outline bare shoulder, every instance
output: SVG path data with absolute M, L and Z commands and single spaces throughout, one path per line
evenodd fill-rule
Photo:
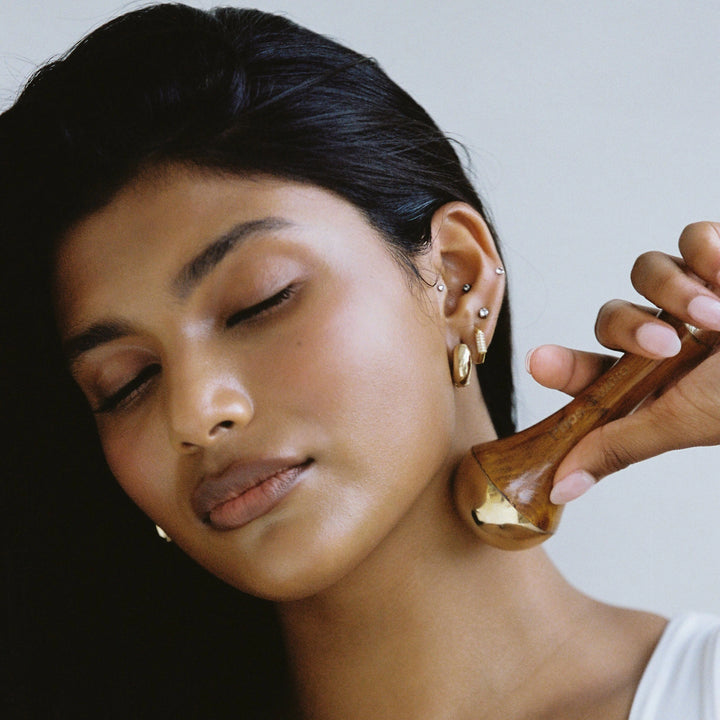
M 610 606 L 603 606 L 607 614 L 609 622 L 613 625 L 618 633 L 636 646 L 643 645 L 650 648 L 650 654 L 655 647 L 668 623 L 668 619 L 659 615 L 649 612 Z
M 555 635 L 549 644 L 550 652 L 544 657 L 542 666 L 534 666 L 523 688 L 525 703 L 523 711 L 505 717 L 533 718 L 531 720 L 628 720 L 638 685 L 667 624 L 666 619 L 655 614 L 613 607 L 583 596 L 574 606 L 574 611 L 563 616 L 563 630 Z
M 593 682 L 585 687 L 584 698 L 579 698 L 586 709 L 578 717 L 590 720 L 602 718 L 606 720 L 627 720 L 635 694 L 650 659 L 667 625 L 667 619 L 652 613 L 609 606 L 598 603 L 584 640 L 588 645 L 586 658 L 594 669 Z

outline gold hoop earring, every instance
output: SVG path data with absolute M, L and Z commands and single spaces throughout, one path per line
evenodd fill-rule
M 472 361 L 470 350 L 468 346 L 461 342 L 456 345 L 453 351 L 453 359 L 452 376 L 454 385 L 457 387 L 467 386 L 470 380 Z

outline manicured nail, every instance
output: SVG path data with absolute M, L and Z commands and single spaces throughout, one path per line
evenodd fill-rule
M 597 483 L 595 479 L 590 473 L 583 470 L 576 470 L 565 477 L 555 484 L 550 494 L 550 498 L 551 502 L 557 505 L 565 504 L 581 496 Z
M 530 361 L 531 357 L 535 350 L 535 348 L 533 348 L 528 351 L 525 357 L 525 367 L 526 371 L 530 374 L 531 372 L 530 365 Z
M 709 329 L 716 330 L 720 330 L 720 301 L 708 296 L 700 295 L 693 298 L 688 305 L 688 313 L 698 324 Z
M 638 328 L 636 332 L 636 339 L 641 348 L 651 354 L 663 357 L 670 357 L 676 355 L 679 351 L 681 346 L 681 342 L 677 334 L 673 329 L 651 323 L 645 323 Z

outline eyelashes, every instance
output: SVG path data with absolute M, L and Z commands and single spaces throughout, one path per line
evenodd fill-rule
M 290 285 L 274 295 L 254 305 L 236 312 L 227 319 L 226 323 L 226 327 L 230 328 L 244 322 L 259 320 L 268 312 L 291 298 L 295 293 L 297 289 L 297 285 Z
M 94 414 L 106 414 L 129 407 L 143 395 L 152 379 L 161 372 L 161 365 L 157 363 L 150 363 L 128 382 L 107 397 L 102 398 L 93 410 Z M 293 284 L 284 288 L 274 295 L 256 304 L 233 313 L 225 322 L 225 328 L 230 329 L 238 325 L 259 322 L 292 297 L 297 291 L 299 285 Z
M 136 395 L 140 394 L 142 387 L 161 371 L 161 365 L 154 363 L 147 366 L 130 381 L 109 396 L 101 400 L 100 404 L 92 411 L 97 414 L 108 413 L 130 404 Z

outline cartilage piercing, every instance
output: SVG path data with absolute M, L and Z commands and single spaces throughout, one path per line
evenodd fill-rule
M 487 343 L 486 338 L 484 333 L 481 329 L 477 328 L 475 330 L 475 339 L 477 354 L 477 364 L 482 364 L 485 360 L 487 352 Z

